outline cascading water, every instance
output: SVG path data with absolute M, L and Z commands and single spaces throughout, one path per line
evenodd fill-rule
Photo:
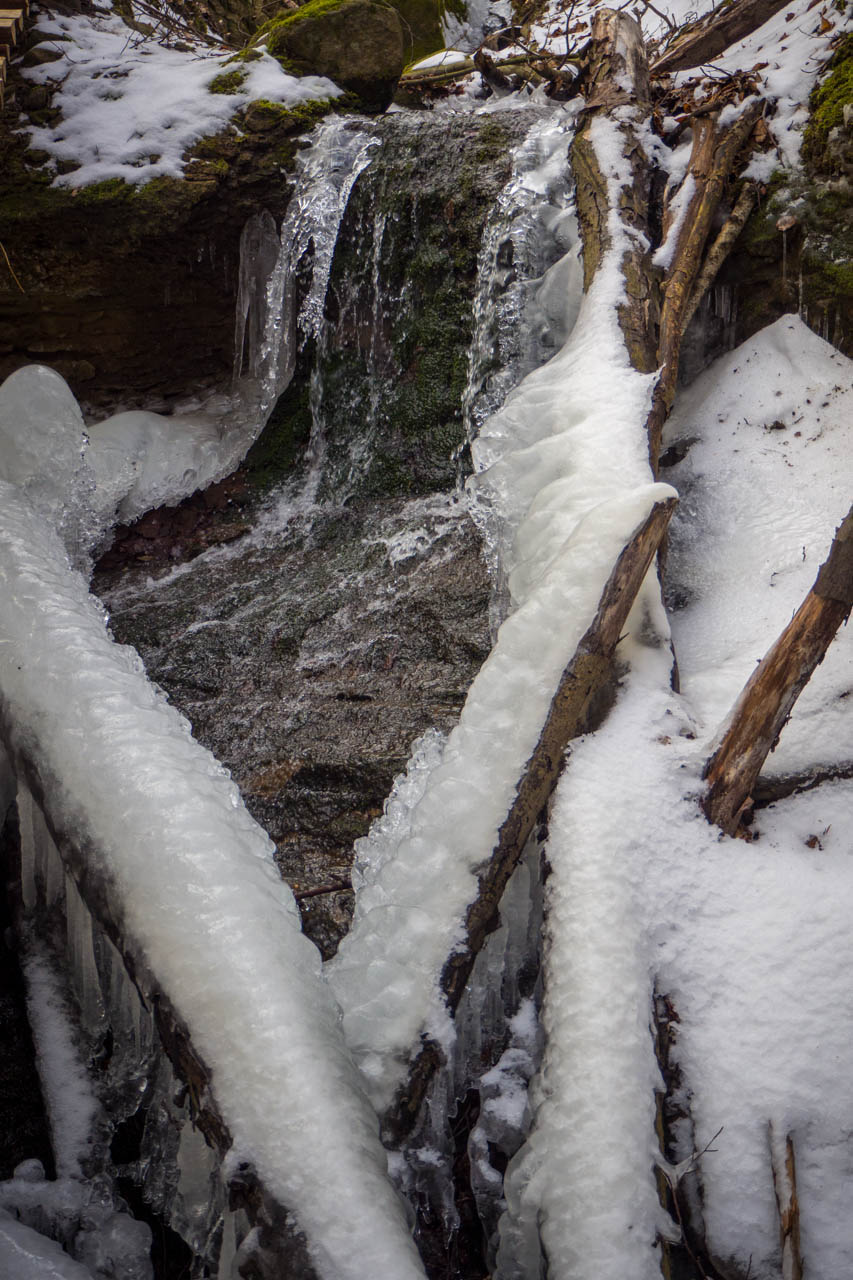
M 296 182 L 279 235 L 269 214 L 263 211 L 249 220 L 242 234 L 236 319 L 234 381 L 242 417 L 251 416 L 261 427 L 294 374 L 298 351 L 321 332 L 327 287 L 339 229 L 353 186 L 380 140 L 369 131 L 368 122 L 335 117 L 316 128 L 310 145 L 296 156 Z

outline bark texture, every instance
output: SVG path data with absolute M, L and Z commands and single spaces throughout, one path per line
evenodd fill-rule
M 708 818 L 729 835 L 735 834 L 751 801 L 752 790 L 768 753 L 772 750 L 795 703 L 816 667 L 820 664 L 839 627 L 848 618 L 853 602 L 853 507 L 837 531 L 828 556 L 809 594 L 746 684 L 731 714 L 729 726 L 705 770 L 708 788 L 702 805 Z
M 669 202 L 664 219 L 664 239 L 671 233 L 676 239 L 664 281 L 656 364 L 661 370 L 647 423 L 651 466 L 657 472 L 663 426 L 672 406 L 676 389 L 681 346 L 686 327 L 704 292 L 715 276 L 736 236 L 718 238 L 707 260 L 709 269 L 704 269 L 703 256 L 726 185 L 764 107 L 761 101 L 748 106 L 730 127 L 720 126 L 718 116 L 700 116 L 694 122 L 692 152 L 686 182 L 692 183 L 685 209 L 679 208 L 679 227 L 674 227 L 674 200 Z M 738 209 L 738 220 L 744 210 Z
M 633 366 L 644 373 L 656 369 L 657 292 L 650 252 L 649 214 L 653 166 L 642 144 L 643 133 L 650 127 L 651 111 L 648 64 L 639 23 L 624 13 L 602 8 L 595 15 L 585 81 L 586 101 L 571 153 L 583 247 L 584 287 L 587 292 L 603 257 L 612 242 L 609 220 L 614 212 L 630 232 L 630 249 L 624 254 L 621 266 L 626 288 L 626 301 L 619 309 L 619 320 Z M 595 144 L 599 120 L 606 120 L 621 134 L 621 150 L 629 168 L 615 203 Z
M 737 0 L 726 8 L 703 19 L 678 38 L 653 65 L 652 70 L 655 75 L 693 68 L 712 61 L 731 45 L 760 27 L 786 4 L 789 0 Z

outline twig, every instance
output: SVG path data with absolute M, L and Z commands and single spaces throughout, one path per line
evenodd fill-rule
M 305 899 L 342 891 L 353 892 L 352 885 L 346 882 L 341 881 L 330 885 L 317 887 L 293 893 L 297 902 L 301 901 Z
M 12 277 L 22 294 L 26 294 L 25 290 L 21 284 L 11 264 L 9 257 L 3 244 L 0 241 L 0 247 L 7 266 Z

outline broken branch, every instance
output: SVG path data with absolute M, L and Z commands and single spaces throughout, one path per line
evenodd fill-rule
M 797 699 L 824 656 L 837 631 L 853 608 L 853 507 L 837 531 L 828 556 L 804 602 L 749 679 L 733 709 L 726 732 L 704 770 L 708 788 L 702 804 L 707 817 L 729 835 L 734 835 L 749 804 L 753 787 L 768 753 L 772 750 Z

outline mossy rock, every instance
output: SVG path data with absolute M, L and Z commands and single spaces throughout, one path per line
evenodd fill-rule
M 810 119 L 804 135 L 802 151 L 803 157 L 813 168 L 825 173 L 833 173 L 841 171 L 844 148 L 833 147 L 829 140 L 835 130 L 842 130 L 847 133 L 847 160 L 853 150 L 853 129 L 849 123 L 845 126 L 844 107 L 853 107 L 853 32 L 843 38 L 830 61 L 827 74 L 815 85 L 810 98 Z
M 247 460 L 250 484 L 264 488 L 289 476 L 312 426 L 312 407 L 325 439 L 322 496 L 356 503 L 366 498 L 413 497 L 454 483 L 465 438 L 461 403 L 468 376 L 468 352 L 473 326 L 472 303 L 484 223 L 494 200 L 509 175 L 514 141 L 530 124 L 525 112 L 500 117 L 448 117 L 442 129 L 400 112 L 378 124 L 382 143 L 354 186 L 338 236 L 326 300 L 326 333 L 319 351 L 300 350 L 294 379 Z
M 265 43 L 269 52 L 282 62 L 286 70 L 325 76 L 356 94 L 371 109 L 383 110 L 389 103 L 405 62 L 405 43 L 402 23 L 395 8 L 372 0 L 310 0 L 298 10 L 277 17 L 260 28 L 254 43 Z

